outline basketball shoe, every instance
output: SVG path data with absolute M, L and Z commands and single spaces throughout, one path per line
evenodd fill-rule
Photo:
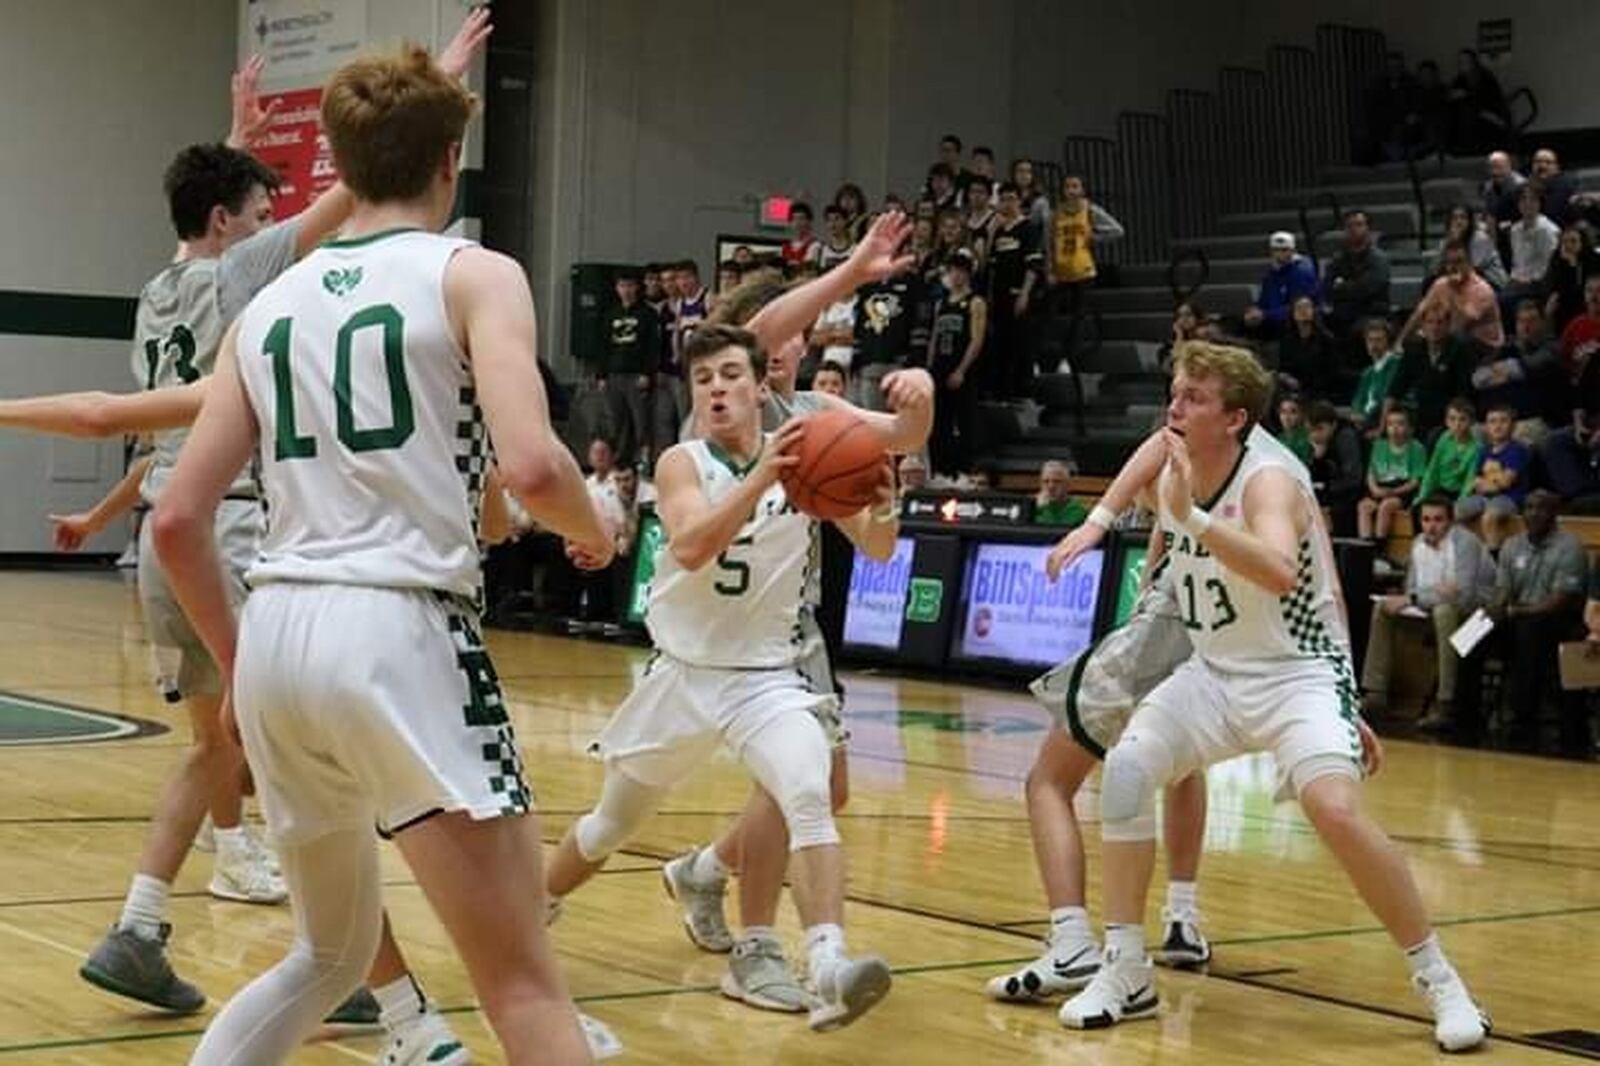
M 1045 951 L 1039 958 L 1015 971 L 990 979 L 985 988 L 990 998 L 1004 1002 L 1034 1002 L 1083 989 L 1101 967 L 1101 948 L 1092 938 L 1054 936 L 1045 940 Z
M 222 899 L 257 904 L 276 904 L 288 899 L 288 891 L 280 873 L 275 869 L 276 863 L 269 858 L 264 846 L 246 832 L 234 841 L 219 837 L 216 841 L 217 850 L 208 891 L 212 896 Z
M 1122 1021 L 1156 1017 L 1159 1004 L 1151 959 L 1143 954 L 1137 958 L 1123 958 L 1115 948 L 1107 947 L 1098 971 L 1085 989 L 1062 1006 L 1058 1016 L 1063 1025 L 1077 1029 L 1094 1029 L 1105 1028 Z
M 785 1012 L 806 1011 L 812 1000 L 792 970 L 778 941 L 764 936 L 743 936 L 733 946 L 729 961 L 729 969 L 720 982 L 723 995 L 760 1009 Z
M 1435 1040 L 1442 1051 L 1458 1052 L 1472 1049 L 1484 1042 L 1492 1027 L 1491 1019 L 1472 998 L 1457 972 L 1446 963 L 1413 975 L 1413 984 L 1427 1002 L 1435 1020 Z
M 1156 962 L 1177 969 L 1199 969 L 1209 962 L 1211 955 L 1211 947 L 1199 928 L 1199 911 L 1166 907 L 1162 911 L 1163 927 L 1166 931 L 1165 939 L 1154 955 Z
M 854 959 L 838 955 L 821 964 L 811 976 L 816 996 L 809 1013 L 808 1024 L 813 1031 L 828 1032 L 851 1024 L 888 995 L 891 983 L 891 973 L 886 962 L 877 956 L 865 956 Z
M 700 849 L 693 849 L 683 855 L 664 864 L 662 868 L 663 882 L 667 892 L 678 904 L 682 912 L 685 928 L 692 942 L 705 951 L 722 954 L 733 950 L 734 940 L 724 915 L 724 892 L 726 881 L 721 879 L 708 883 L 695 880 L 693 868 Z
M 174 1013 L 193 1013 L 205 1005 L 206 995 L 196 987 L 176 976 L 167 955 L 166 948 L 172 925 L 162 922 L 157 939 L 148 939 L 132 929 L 114 926 L 94 949 L 80 968 L 80 976 L 88 982 L 104 990 Z
M 464 1066 L 472 1060 L 467 1050 L 442 1016 L 431 1009 L 397 1027 L 377 1060 L 381 1066 Z

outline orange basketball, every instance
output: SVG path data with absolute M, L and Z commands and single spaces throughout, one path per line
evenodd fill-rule
M 789 454 L 797 456 L 800 462 L 785 471 L 782 480 L 790 501 L 802 512 L 825 521 L 852 515 L 873 503 L 886 453 L 878 434 L 864 420 L 849 411 L 828 409 L 804 417 L 800 438 Z

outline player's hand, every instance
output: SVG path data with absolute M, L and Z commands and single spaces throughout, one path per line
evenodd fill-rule
M 480 4 L 472 9 L 453 38 L 436 59 L 436 65 L 445 73 L 458 79 L 463 78 L 475 55 L 493 31 L 488 4 Z
M 263 56 L 255 55 L 241 69 L 232 75 L 231 82 L 232 120 L 227 145 L 244 151 L 265 133 L 271 121 L 272 114 L 281 103 L 281 99 L 274 99 L 265 107 L 261 106 L 258 89 L 259 78 L 265 63 Z
M 957 391 L 963 386 L 965 379 L 964 373 L 959 370 L 954 370 L 945 378 L 945 385 L 948 390 L 953 391 Z
M 54 527 L 53 538 L 56 549 L 63 552 L 77 551 L 85 541 L 100 531 L 87 513 L 68 515 L 49 514 L 48 519 Z
M 885 279 L 909 269 L 914 265 L 916 257 L 911 254 L 901 254 L 900 250 L 908 238 L 913 227 L 911 222 L 902 211 L 890 211 L 877 216 L 844 265 L 848 277 L 858 280 L 856 287 Z
M 882 379 L 881 387 L 889 409 L 896 412 L 921 410 L 932 405 L 934 401 L 935 387 L 932 377 L 926 370 L 919 368 L 909 368 L 892 372 Z
M 1192 466 L 1185 439 L 1168 427 L 1164 432 L 1167 442 L 1167 461 L 1165 469 L 1166 476 L 1163 490 L 1164 502 L 1175 521 L 1181 523 L 1187 520 L 1193 508 L 1193 481 Z
M 1385 760 L 1385 751 L 1381 740 L 1364 720 L 1357 716 L 1356 723 L 1361 744 L 1361 762 L 1364 773 L 1369 777 L 1377 775 L 1383 767 Z
M 804 418 L 791 418 L 782 425 L 768 440 L 757 464 L 747 480 L 755 482 L 763 489 L 780 480 L 783 474 L 798 464 L 800 458 L 792 453 L 805 431 Z
M 615 546 L 614 539 L 608 539 L 603 546 L 584 547 L 570 541 L 565 542 L 565 553 L 567 558 L 577 569 L 585 571 L 595 571 L 604 569 L 609 566 L 615 555 Z
M 1046 560 L 1046 573 L 1052 583 L 1058 580 L 1062 571 L 1070 566 L 1083 554 L 1097 547 L 1105 537 L 1105 531 L 1097 525 L 1087 522 L 1071 531 L 1052 548 Z

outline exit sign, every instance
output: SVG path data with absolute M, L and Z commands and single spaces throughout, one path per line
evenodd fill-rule
M 791 197 L 778 195 L 765 197 L 760 203 L 758 225 L 770 228 L 784 228 L 788 226 L 791 207 L 793 202 Z

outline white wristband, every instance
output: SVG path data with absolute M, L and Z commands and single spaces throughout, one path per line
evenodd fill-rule
M 1086 519 L 1087 524 L 1093 525 L 1105 531 L 1110 531 L 1118 515 L 1102 504 L 1097 503 Z
M 1179 524 L 1195 539 L 1202 538 L 1212 524 L 1212 519 L 1208 512 L 1197 507 L 1192 507 L 1188 517 Z

